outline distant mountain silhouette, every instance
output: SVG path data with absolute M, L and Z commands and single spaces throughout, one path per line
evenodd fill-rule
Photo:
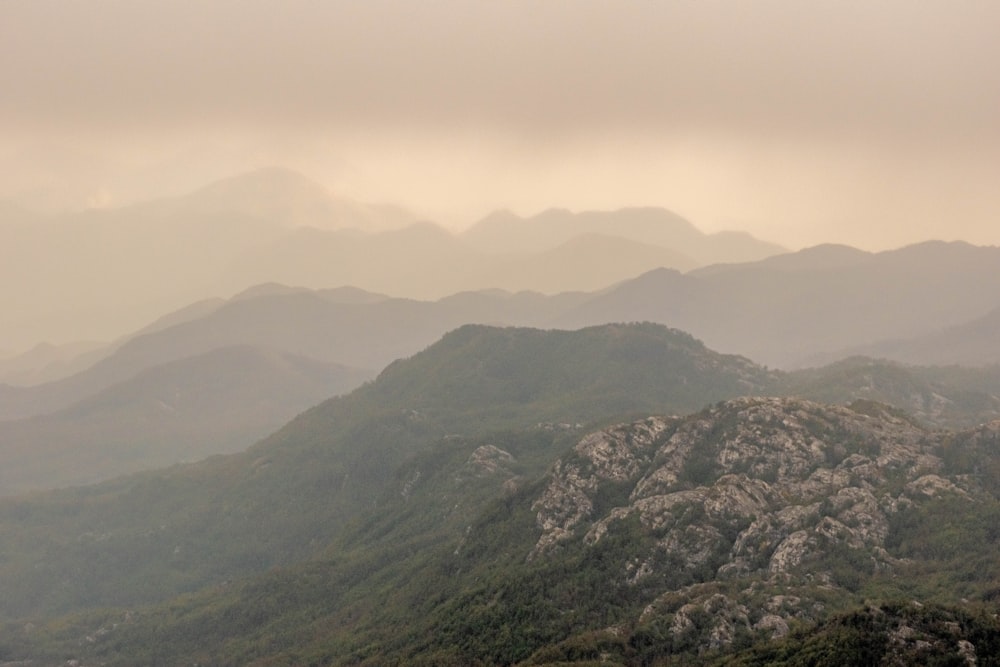
M 881 356 L 919 364 L 942 363 L 980 364 L 997 362 L 997 316 L 983 317 L 996 307 L 995 294 L 1000 293 L 1000 249 L 975 247 L 967 244 L 933 242 L 877 254 L 836 247 L 816 248 L 752 263 L 721 265 L 687 274 L 660 268 L 604 290 L 567 291 L 557 295 L 496 290 L 467 291 L 434 301 L 398 299 L 356 288 L 313 290 L 268 283 L 248 290 L 225 302 L 203 301 L 164 317 L 116 347 L 106 358 L 80 374 L 32 387 L 0 387 L 0 419 L 18 418 L 55 411 L 132 376 L 145 368 L 231 345 L 259 346 L 374 371 L 395 359 L 412 354 L 451 329 L 468 323 L 570 328 L 616 322 L 653 321 L 691 332 L 717 349 L 783 368 L 826 363 L 850 354 Z M 523 260 L 521 271 L 526 281 L 539 280 L 549 263 Z M 395 232 L 407 240 L 440 236 L 433 227 Z M 585 252 L 571 250 L 591 242 L 586 236 L 566 250 L 567 260 L 593 261 Z M 539 257 L 551 257 L 566 249 L 557 249 Z M 636 244 L 622 242 L 632 253 Z M 594 275 L 608 277 L 595 267 Z
M 349 285 L 402 298 L 436 299 L 462 291 L 499 288 L 514 291 L 529 289 L 546 293 L 601 289 L 659 266 L 685 270 L 711 263 L 761 259 L 783 249 L 734 231 L 705 235 L 684 219 L 662 209 L 642 208 L 576 213 L 554 209 L 525 220 L 509 214 L 495 214 L 457 235 L 394 206 L 370 205 L 332 196 L 321 186 L 296 172 L 270 167 L 217 182 L 189 194 L 110 209 L 28 217 L 13 206 L 0 211 L 0 297 L 7 306 L 0 314 L 6 349 L 26 349 L 41 340 L 111 340 L 185 304 L 235 293 L 255 284 L 276 283 L 319 289 Z
M 822 270 L 843 269 L 862 264 L 872 259 L 872 254 L 849 246 L 837 244 L 822 244 L 793 252 L 780 254 L 771 256 L 753 263 L 754 267 L 788 271 L 803 270 Z M 700 277 L 706 277 L 745 267 L 746 263 L 737 264 L 715 264 L 695 269 L 690 274 Z
M 395 359 L 415 353 L 450 329 L 470 323 L 569 328 L 616 322 L 651 321 L 689 331 L 717 349 L 744 355 L 761 363 L 786 368 L 830 362 L 852 352 L 917 363 L 989 363 L 997 361 L 997 316 L 982 316 L 996 307 L 995 294 L 1000 293 L 1000 249 L 934 242 L 876 254 L 829 246 L 752 263 L 726 265 L 687 274 L 660 268 L 607 289 L 546 296 L 538 293 L 489 290 L 463 292 L 435 301 L 399 299 L 354 288 L 314 290 L 271 284 L 249 289 L 226 302 L 205 301 L 169 315 L 121 344 L 106 358 L 78 375 L 34 387 L 0 387 L 0 418 L 9 419 L 52 412 L 130 377 L 146 368 L 230 345 L 259 346 L 374 371 Z M 399 232 L 406 239 L 438 236 L 433 227 Z M 538 279 L 531 271 L 544 271 L 546 263 L 521 265 L 526 280 Z M 586 253 L 567 252 L 586 265 Z
M 381 229 L 401 226 L 414 221 L 416 216 L 392 207 L 371 206 L 332 197 L 323 188 L 296 173 L 278 169 L 266 169 L 222 181 L 185 196 L 161 199 L 115 209 L 97 209 L 74 213 L 32 216 L 30 221 L 8 209 L 0 210 L 0 304 L 0 329 L 5 335 L 4 347 L 23 349 L 58 335 L 64 340 L 110 340 L 179 306 L 209 297 L 230 294 L 253 284 L 274 279 L 262 272 L 252 280 L 227 281 L 227 270 L 237 259 L 275 242 L 291 230 L 305 225 Z M 334 285 L 311 284 L 314 288 Z
M 862 351 L 861 345 L 883 340 L 931 334 L 945 327 L 962 325 L 996 307 L 996 294 L 1000 293 L 1000 248 L 974 246 L 964 243 L 927 242 L 896 250 L 872 254 L 841 248 L 812 249 L 756 262 L 715 267 L 686 274 L 664 270 L 655 270 L 598 295 L 553 322 L 571 328 L 609 321 L 650 320 L 689 331 L 715 349 L 742 354 L 765 364 L 787 367 L 817 361 L 817 355 L 841 350 Z M 913 355 L 910 361 L 928 363 L 921 355 Z M 984 361 L 995 357 L 969 354 Z
M 634 277 L 637 273 L 666 266 L 681 270 L 687 270 L 698 265 L 692 258 L 667 248 L 620 237 L 594 233 L 588 233 L 573 238 L 555 247 L 505 262 L 496 271 L 494 277 L 487 277 L 480 282 L 511 290 L 538 290 L 549 293 L 577 290 L 599 290 L 621 281 Z
M 954 364 L 972 366 L 987 364 L 1000 364 L 1000 308 L 995 308 L 981 317 L 960 325 L 952 326 L 916 337 L 890 340 L 853 348 L 852 352 L 910 363 L 946 365 Z
M 719 354 L 686 333 L 648 324 L 612 324 L 573 332 L 463 325 L 350 394 L 319 403 L 246 451 L 115 479 L 95 486 L 0 500 L 0 533 L 5 537 L 0 615 L 17 636 L 5 656 L 62 665 L 67 655 L 114 664 L 230 664 L 237 645 L 239 661 L 301 662 L 301 641 L 328 664 L 356 661 L 360 644 L 371 664 L 489 664 L 584 664 L 594 664 L 596 644 L 567 644 L 557 654 L 534 651 L 572 633 L 606 632 L 610 607 L 626 611 L 632 642 L 609 643 L 627 665 L 638 648 L 683 648 L 691 658 L 718 659 L 715 626 L 702 627 L 701 643 L 670 644 L 672 617 L 685 612 L 707 624 L 738 619 L 748 641 L 772 636 L 734 613 L 781 597 L 782 624 L 826 614 L 829 601 L 868 600 L 873 590 L 944 591 L 988 602 L 996 579 L 981 564 L 994 562 L 997 540 L 980 534 L 996 521 L 997 423 L 951 434 L 925 428 L 903 412 L 870 399 L 943 388 L 894 365 L 857 360 L 812 373 L 788 375 L 769 371 L 740 356 Z M 229 384 L 258 372 L 313 376 L 312 366 L 291 358 L 232 348 L 157 369 L 39 423 L 88 433 L 92 423 L 149 423 L 150 432 L 101 451 L 136 451 L 176 411 L 194 422 L 216 410 L 241 419 L 255 402 L 255 391 Z M 50 449 L 46 464 L 77 479 L 95 463 L 90 446 Z M 806 390 L 832 391 L 839 406 L 767 395 L 784 382 Z M 31 449 L 22 446 L 11 453 L 19 472 L 29 471 Z M 518 625 L 518 655 L 495 619 Z M 593 610 L 564 626 L 567 610 L 583 603 Z M 954 645 L 955 631 L 935 613 L 932 619 Z M 888 578 L 870 559 L 879 558 L 901 576 Z M 24 618 L 45 624 L 44 631 L 24 633 Z M 426 653 L 429 636 L 442 651 Z
M 507 211 L 494 212 L 464 232 L 461 237 L 479 250 L 511 253 L 539 251 L 559 246 L 580 235 L 595 234 L 614 236 L 644 244 L 663 247 L 693 260 L 693 266 L 725 262 L 750 261 L 785 252 L 781 246 L 760 241 L 745 233 L 739 232 L 702 233 L 688 221 L 665 209 L 649 208 L 626 208 L 615 211 L 591 211 L 575 213 L 562 209 L 551 209 L 530 218 L 521 218 Z M 685 269 L 690 267 L 671 265 L 671 268 Z
M 320 401 L 353 388 L 374 374 L 283 353 L 245 346 L 230 346 L 144 369 L 130 379 L 114 384 L 53 414 L 0 423 L 0 495 L 45 488 L 92 483 L 113 476 L 239 450 L 270 433 L 304 409 Z
M 234 284 L 251 282 L 264 275 L 280 283 L 306 285 L 362 285 L 367 289 L 409 298 L 434 299 L 461 291 L 485 289 L 532 290 L 548 293 L 600 289 L 635 276 L 639 272 L 663 266 L 688 269 L 698 265 L 694 260 L 670 249 L 614 236 L 590 233 L 575 236 L 557 246 L 540 251 L 497 254 L 474 249 L 461 239 L 430 223 L 419 223 L 403 229 L 375 234 L 362 234 L 341 230 L 298 229 L 267 246 L 238 260 L 230 272 L 228 282 Z
M 0 420 L 22 418 L 57 411 L 132 377 L 148 368 L 235 345 L 258 347 L 304 356 L 320 362 L 376 371 L 393 360 L 413 354 L 457 326 L 468 323 L 537 324 L 582 302 L 588 295 L 578 292 L 552 297 L 529 293 L 511 294 L 503 291 L 465 292 L 437 301 L 393 299 L 351 287 L 317 291 L 271 284 L 250 289 L 219 305 L 213 301 L 201 302 L 164 317 L 121 344 L 94 365 L 74 375 L 31 387 L 0 386 Z
M 104 356 L 105 344 L 93 342 L 79 342 L 60 345 L 54 345 L 46 343 L 40 343 L 26 352 L 0 359 L 0 384 L 25 385 L 33 385 L 47 382 L 71 375 L 88 367 Z
M 342 228 L 375 231 L 402 227 L 417 221 L 417 216 L 397 206 L 367 204 L 340 197 L 335 197 L 319 184 L 297 172 L 287 169 L 272 167 L 256 170 L 211 184 L 187 196 L 174 200 L 179 206 L 200 213 L 242 213 L 264 219 L 276 221 L 287 227 L 312 226 L 329 229 Z

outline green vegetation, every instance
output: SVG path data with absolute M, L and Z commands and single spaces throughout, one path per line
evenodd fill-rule
M 916 366 L 862 357 L 853 357 L 819 368 L 801 370 L 777 375 L 768 392 L 776 395 L 799 396 L 826 403 L 845 403 L 860 399 L 895 406 L 920 421 L 929 425 L 948 428 L 968 428 L 1000 417 L 1000 365 L 973 368 L 954 366 L 944 367 Z
M 141 605 L 309 558 L 372 508 L 392 507 L 409 475 L 443 456 L 468 457 L 478 445 L 493 441 L 516 457 L 519 476 L 536 479 L 581 432 L 577 424 L 595 425 L 626 413 L 686 413 L 718 399 L 744 392 L 752 380 L 762 384 L 767 375 L 742 358 L 715 354 L 686 334 L 653 325 L 609 325 L 570 333 L 468 326 L 455 331 L 424 352 L 391 365 L 375 380 L 346 397 L 332 399 L 306 412 L 273 435 L 244 453 L 132 476 L 93 486 L 31 497 L 0 499 L 0 616 L 9 618 L 101 607 Z M 475 511 L 475 504 L 463 498 L 463 514 Z M 491 497 L 498 489 L 485 483 L 482 497 Z
M 63 664 L 70 659 L 109 665 L 477 665 L 876 664 L 897 649 L 891 634 L 906 625 L 932 645 L 904 644 L 897 655 L 947 665 L 959 640 L 971 642 L 981 665 L 997 654 L 996 605 L 1000 581 L 995 555 L 1000 545 L 999 440 L 989 427 L 948 435 L 913 429 L 937 443 L 946 474 L 969 478 L 974 497 L 944 492 L 901 505 L 887 528 L 891 569 L 864 547 L 830 541 L 821 554 L 779 580 L 762 573 L 720 575 L 730 553 L 713 545 L 694 563 L 661 545 L 668 536 L 697 545 L 708 532 L 731 545 L 756 517 L 719 517 L 700 501 L 677 503 L 666 524 L 653 528 L 632 512 L 610 520 L 600 541 L 585 541 L 585 524 L 543 556 L 529 557 L 541 534 L 536 503 L 547 485 L 546 471 L 590 429 L 633 414 L 699 412 L 685 423 L 712 420 L 669 488 L 688 490 L 714 483 L 721 474 L 719 454 L 739 426 L 738 409 L 714 403 L 730 396 L 765 390 L 776 377 L 740 358 L 714 354 L 685 334 L 652 325 L 612 325 L 570 333 L 464 326 L 418 356 L 394 364 L 353 394 L 318 405 L 243 454 L 123 478 L 97 486 L 0 501 L 0 661 L 32 659 L 36 665 Z M 825 444 L 817 459 L 834 466 L 853 454 L 874 455 L 875 444 L 837 429 L 797 403 L 796 412 L 810 437 Z M 591 519 L 628 506 L 635 481 L 608 477 L 592 488 Z M 855 415 L 887 420 L 900 413 L 867 400 L 854 405 Z M 791 634 L 774 641 L 768 613 L 790 619 Z M 757 478 L 773 485 L 780 473 L 769 468 Z M 680 426 L 672 422 L 656 442 L 667 442 Z M 832 501 L 817 510 L 824 518 L 837 516 Z M 758 428 L 781 428 L 777 414 Z M 731 620 L 723 642 L 717 620 Z M 772 552 L 753 553 L 758 567 Z M 737 473 L 753 476 L 754 461 Z M 894 602 L 919 599 L 925 607 Z
M 837 616 L 814 628 L 805 629 L 782 641 L 762 645 L 733 656 L 711 663 L 720 667 L 800 667 L 831 667 L 843 665 L 908 665 L 961 666 L 971 664 L 991 666 L 1000 664 L 1000 627 L 994 614 L 982 609 L 972 611 L 953 607 L 895 602 L 870 607 Z

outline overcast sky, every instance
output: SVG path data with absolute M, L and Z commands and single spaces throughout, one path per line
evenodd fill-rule
M 3 0 L 0 4 L 0 195 L 38 206 L 116 205 L 151 196 L 180 193 L 217 178 L 269 164 L 299 169 L 344 197 L 401 204 L 445 225 L 464 226 L 500 206 L 527 215 L 555 205 L 577 210 L 655 204 L 675 210 L 706 231 L 734 227 L 793 248 L 831 240 L 878 250 L 935 237 L 1000 245 L 1000 3 L 995 0 L 763 1 L 660 0 L 423 1 L 87 0 Z

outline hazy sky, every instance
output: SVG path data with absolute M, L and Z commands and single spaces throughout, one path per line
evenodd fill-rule
M 934 237 L 1000 245 L 1000 3 L 995 0 L 764 1 L 650 0 L 423 1 L 93 0 L 1 0 L 0 5 L 0 195 L 38 206 L 114 205 L 145 197 L 184 192 L 219 177 L 270 164 L 299 169 L 345 197 L 399 203 L 443 224 L 460 227 L 501 206 L 526 215 L 554 205 L 578 209 L 660 204 L 686 216 L 702 229 L 741 228 L 792 248 L 830 240 L 876 250 Z

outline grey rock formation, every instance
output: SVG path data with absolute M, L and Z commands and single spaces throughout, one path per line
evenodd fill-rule
M 970 499 L 979 491 L 971 475 L 945 475 L 940 446 L 944 435 L 924 429 L 889 410 L 866 404 L 863 411 L 788 398 L 739 398 L 683 419 L 652 417 L 584 436 L 570 455 L 553 465 L 547 486 L 533 505 L 540 536 L 528 558 L 540 558 L 578 539 L 587 548 L 599 543 L 617 523 L 636 519 L 652 545 L 644 555 L 623 563 L 621 577 L 629 584 L 684 574 L 697 582 L 681 590 L 672 590 L 648 607 L 642 617 L 668 614 L 671 632 L 679 638 L 692 629 L 696 615 L 709 619 L 704 649 L 723 647 L 740 631 L 784 637 L 793 618 L 817 618 L 824 605 L 813 595 L 817 588 L 835 589 L 839 585 L 823 560 L 831 552 L 846 554 L 869 571 L 891 572 L 901 561 L 886 548 L 892 514 L 915 503 L 949 494 Z M 599 508 L 598 500 L 608 485 L 624 486 L 619 506 Z M 762 589 L 794 591 L 799 585 L 808 594 L 772 596 L 765 605 L 760 603 Z M 967 433 L 965 437 L 991 443 L 995 425 Z

